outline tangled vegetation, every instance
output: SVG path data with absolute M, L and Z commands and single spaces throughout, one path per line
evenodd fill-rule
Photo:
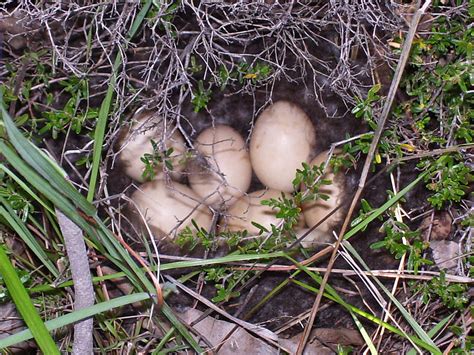
M 214 346 L 178 316 L 179 292 L 202 306 L 204 317 L 214 311 L 283 352 L 291 349 L 275 340 L 287 330 L 292 336 L 303 329 L 297 325 L 323 327 L 325 308 L 330 319 L 343 311 L 344 322 L 361 334 L 362 344 L 334 344 L 327 349 L 340 354 L 365 351 L 373 353 L 472 353 L 472 284 L 474 276 L 472 248 L 473 209 L 474 85 L 473 47 L 474 43 L 474 7 L 467 0 L 427 1 L 423 12 L 407 0 L 384 5 L 368 0 L 349 2 L 258 2 L 148 1 L 100 3 L 81 1 L 45 5 L 39 1 L 1 4 L 0 111 L 0 312 L 14 302 L 28 330 L 17 336 L 3 337 L 4 321 L 0 317 L 0 350 L 16 344 L 25 352 L 33 346 L 51 354 L 79 349 L 71 335 L 79 331 L 67 326 L 93 316 L 93 350 L 98 353 L 164 353 L 184 351 L 204 352 Z M 270 228 L 254 223 L 261 233 L 254 238 L 245 231 L 221 233 L 203 228 L 193 221 L 175 240 L 181 255 L 170 255 L 130 223 L 124 214 L 134 182 L 121 186 L 117 171 L 117 140 L 138 106 L 154 110 L 177 127 L 192 150 L 195 133 L 219 120 L 223 112 L 232 114 L 231 122 L 249 134 L 255 118 L 265 105 L 283 95 L 308 103 L 327 120 L 327 148 L 331 148 L 330 160 L 319 166 L 302 165 L 294 178 L 295 193 L 262 202 L 274 209 L 282 222 Z M 305 236 L 296 234 L 303 202 L 331 198 L 319 190 L 333 183 L 324 176 L 327 168 L 354 176 L 356 190 L 364 160 L 375 147 L 373 159 L 367 161 L 370 175 L 352 218 L 346 220 L 337 249 L 338 268 L 323 259 L 335 249 L 331 246 L 315 251 L 302 246 Z M 62 214 L 84 234 L 95 305 L 77 307 L 76 275 L 71 275 L 72 256 Z M 267 319 L 273 339 L 260 324 L 253 326 L 246 321 L 260 321 L 259 312 L 269 305 L 278 310 L 279 294 L 295 286 L 312 302 L 320 291 L 326 306 L 296 314 L 288 313 L 290 320 L 280 323 Z M 173 148 L 164 149 L 153 140 L 153 154 L 143 155 L 144 180 L 154 180 L 157 166 L 164 164 L 171 172 Z M 393 104 L 386 98 L 416 13 L 421 17 Z M 458 252 L 446 255 L 454 264 L 438 264 L 436 243 L 450 243 Z M 259 281 L 277 274 L 284 274 L 258 297 L 251 298 Z M 375 269 L 370 256 L 388 256 L 395 270 Z M 444 232 L 433 223 L 441 215 L 449 216 Z M 391 109 L 385 126 L 381 119 L 386 105 Z M 369 189 L 380 180 L 384 191 Z M 346 210 L 351 200 L 338 207 Z M 341 132 L 340 119 L 347 121 Z M 36 344 L 24 342 L 34 337 Z

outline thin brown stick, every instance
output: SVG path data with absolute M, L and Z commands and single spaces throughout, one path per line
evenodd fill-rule
M 303 335 L 298 345 L 297 355 L 303 354 L 307 342 L 319 308 L 323 293 L 331 272 L 339 248 L 351 219 L 353 213 L 358 202 L 365 184 L 372 161 L 379 141 L 389 114 L 406 64 L 410 53 L 412 43 L 421 17 L 431 3 L 431 0 L 426 0 L 422 7 L 418 9 L 413 17 L 407 37 L 405 41 L 403 49 L 385 104 L 367 156 L 361 176 L 357 192 L 354 197 L 332 253 L 328 264 L 328 268 L 324 275 L 318 294 L 312 308 L 310 319 L 306 325 Z

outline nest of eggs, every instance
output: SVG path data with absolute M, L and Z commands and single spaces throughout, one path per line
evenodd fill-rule
M 108 183 L 109 192 L 120 194 L 125 190 L 132 201 L 126 205 L 131 227 L 144 226 L 135 236 L 145 233 L 165 244 L 172 244 L 181 232 L 190 228 L 195 232 L 196 226 L 215 236 L 246 231 L 248 236 L 254 238 L 260 232 L 282 224 L 276 211 L 260 201 L 286 196 L 304 187 L 292 185 L 296 170 L 301 168 L 303 163 L 322 163 L 326 161 L 324 152 L 333 144 L 366 131 L 367 127 L 349 113 L 356 97 L 362 97 L 374 81 L 387 81 L 389 71 L 381 54 L 386 52 L 382 45 L 383 30 L 395 29 L 397 17 L 382 7 L 372 7 L 369 12 L 362 12 L 363 3 L 348 8 L 342 4 L 332 7 L 323 4 L 289 4 L 270 1 L 266 4 L 252 2 L 248 4 L 226 2 L 193 4 L 185 1 L 180 11 L 174 13 L 173 24 L 181 31 L 177 37 L 165 25 L 162 32 L 155 26 L 150 34 L 153 48 L 164 48 L 160 62 L 144 56 L 147 67 L 127 66 L 127 76 L 142 78 L 147 73 L 147 91 L 153 99 L 137 97 L 145 108 L 129 114 L 131 124 L 123 126 L 119 119 L 114 121 L 118 139 L 110 156 L 114 157 Z M 334 175 L 329 170 L 326 177 L 334 183 L 325 187 L 330 198 L 300 207 L 303 213 L 295 234 L 316 224 L 341 201 L 354 184 L 352 178 L 346 179 L 343 174 Z M 304 240 L 303 246 L 314 247 L 333 240 L 332 231 L 345 211 L 341 209 Z M 357 33 L 348 43 L 344 37 L 344 18 L 351 18 L 369 28 L 383 21 L 385 25 L 378 28 L 379 36 L 368 38 Z M 206 85 L 212 90 L 212 98 L 199 110 L 192 103 Z M 258 73 L 230 72 L 236 68 L 256 68 L 260 65 L 268 65 L 271 69 L 260 79 Z M 133 57 L 138 64 L 143 54 L 137 51 Z M 138 190 L 129 194 L 130 181 Z M 128 176 L 131 180 L 123 181 L 116 176 Z M 369 61 L 367 55 L 370 51 L 376 53 Z M 307 37 L 309 28 L 317 34 Z M 177 79 L 180 84 L 180 91 L 175 90 Z M 228 76 L 223 82 L 222 69 Z
M 192 143 L 192 149 L 186 145 L 185 140 L 176 128 L 151 112 L 140 112 L 136 114 L 131 129 L 124 130 L 119 145 L 119 159 L 122 172 L 141 184 L 132 195 L 129 210 L 133 220 L 144 226 L 144 231 L 151 230 L 154 237 L 165 243 L 170 243 L 186 228 L 203 229 L 216 235 L 235 232 L 254 237 L 281 225 L 284 221 L 276 216 L 279 211 L 261 202 L 267 200 L 288 197 L 295 191 L 307 187 L 293 185 L 297 170 L 302 168 L 303 163 L 320 166 L 328 161 L 327 151 L 316 155 L 315 148 L 318 135 L 312 121 L 301 107 L 289 101 L 278 101 L 265 108 L 257 118 L 251 134 L 247 139 L 229 125 L 217 124 L 203 130 Z M 329 198 L 304 203 L 299 207 L 302 211 L 300 222 L 295 228 L 295 233 L 300 235 L 317 224 L 342 202 L 345 191 L 345 176 L 341 173 L 336 177 L 329 167 L 322 178 L 334 182 L 320 190 Z M 331 242 L 332 230 L 343 214 L 342 208 L 304 238 L 303 246 L 312 247 Z

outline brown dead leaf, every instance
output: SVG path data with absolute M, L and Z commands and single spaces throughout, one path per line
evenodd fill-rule
M 14 304 L 10 302 L 6 303 L 0 304 L 0 339 L 5 338 L 22 330 L 26 328 L 23 321 L 21 317 L 18 313 Z M 22 342 L 18 344 L 12 346 L 7 349 L 13 353 L 17 353 L 24 352 L 33 347 L 35 345 L 30 341 L 28 342 Z
M 265 355 L 280 354 L 281 350 L 252 335 L 244 329 L 230 322 L 215 319 L 215 318 L 208 316 L 193 326 L 194 329 L 205 338 L 213 347 L 217 354 L 221 355 L 240 354 L 248 355 L 259 354 Z M 318 341 L 308 344 L 304 354 L 333 354 L 332 350 L 321 345 Z M 180 318 L 189 325 L 196 320 L 202 315 L 201 311 L 194 309 L 189 309 L 180 315 Z M 295 353 L 298 343 L 290 339 L 277 339 L 283 350 L 291 353 Z
M 430 241 L 430 248 L 432 252 L 432 256 L 435 263 L 437 267 L 441 270 L 455 271 L 457 267 L 458 261 L 457 257 L 459 254 L 459 243 L 452 241 L 440 240 Z
M 450 235 L 452 227 L 452 219 L 448 212 L 444 211 L 435 212 L 431 229 L 430 232 L 431 215 L 424 218 L 420 225 L 419 229 L 422 234 L 423 240 L 443 240 L 447 239 Z

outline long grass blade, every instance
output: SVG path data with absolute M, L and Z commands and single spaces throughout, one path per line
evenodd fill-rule
M 172 310 L 165 302 L 161 310 L 163 314 L 171 323 L 178 331 L 188 343 L 192 347 L 196 353 L 200 354 L 204 354 L 205 352 L 198 344 L 183 324 L 177 319 Z
M 104 139 L 107 122 L 108 117 L 113 97 L 116 80 L 116 73 L 122 61 L 119 52 L 115 60 L 109 84 L 105 97 L 100 107 L 96 126 L 94 134 L 94 142 L 91 174 L 89 182 L 89 190 L 87 196 L 87 201 L 92 202 L 95 194 L 102 153 Z
M 274 252 L 276 253 L 259 254 L 231 255 L 213 259 L 205 259 L 188 261 L 184 261 L 162 264 L 159 266 L 160 271 L 172 270 L 184 268 L 188 268 L 229 263 L 233 262 L 258 260 L 276 258 L 285 256 L 285 254 L 281 252 Z M 29 293 L 45 292 L 49 292 L 59 288 L 69 287 L 73 285 L 72 281 L 67 281 L 56 286 L 46 285 L 42 285 L 31 288 Z M 117 273 L 101 276 L 93 277 L 92 282 L 96 284 L 103 281 L 119 279 L 128 276 L 123 272 L 117 272 Z M 156 266 L 150 266 L 150 271 L 156 271 Z
M 150 294 L 154 294 L 156 290 L 145 274 L 113 234 L 107 228 L 98 217 L 94 207 L 89 202 L 85 201 L 91 208 L 88 213 L 94 220 L 94 227 L 80 215 L 70 200 L 60 193 L 48 183 L 50 179 L 44 179 L 30 168 L 8 145 L 0 140 L 0 151 L 10 163 L 24 177 L 39 191 L 47 198 L 69 218 L 83 230 L 94 240 L 96 246 L 101 252 L 105 256 L 123 271 L 136 288 L 141 292 L 144 288 Z M 169 310 L 165 315 L 174 325 L 186 340 L 192 339 L 191 335 L 184 326 L 178 327 L 179 320 Z M 51 174 L 51 179 L 62 179 L 68 183 L 49 162 L 51 169 L 43 170 L 47 177 Z M 37 151 L 33 145 L 29 144 L 24 144 L 19 147 L 25 151 Z M 14 125 L 8 128 L 13 132 L 20 133 Z M 194 348 L 195 344 L 189 344 Z M 17 141 L 23 140 L 18 137 Z M 80 193 L 75 190 L 75 193 Z M 61 186 L 61 184 L 55 186 Z
M 371 337 L 369 335 L 364 327 L 352 310 L 350 313 L 353 319 L 367 346 L 369 350 L 372 355 L 377 355 L 378 353 L 376 348 L 372 341 Z
M 21 175 L 33 186 L 57 207 L 63 211 L 67 215 L 73 215 L 74 222 L 90 235 L 94 235 L 94 229 L 80 217 L 74 205 L 64 196 L 58 193 L 49 183 L 49 178 L 44 178 L 38 174 L 27 165 L 8 145 L 2 141 L 0 141 L 0 152 L 13 167 L 14 165 L 16 170 Z
M 21 188 L 25 191 L 36 201 L 43 207 L 52 214 L 54 214 L 54 212 L 48 204 L 43 201 L 35 192 L 31 190 L 27 184 L 26 184 L 15 174 L 9 168 L 2 164 L 0 164 L 0 169 L 2 170 L 10 176 Z
M 94 227 L 81 216 L 67 198 L 60 194 L 48 184 L 48 181 L 44 179 L 35 172 L 8 146 L 4 142 L 0 141 L 0 151 L 10 163 L 25 179 L 48 199 L 84 231 L 89 235 L 97 249 L 124 272 L 133 284 L 138 287 L 138 290 L 142 290 L 141 285 L 146 285 L 150 293 L 155 293 L 153 286 L 146 278 L 146 277 L 123 247 L 103 224 L 98 217 L 95 217 L 96 226 Z M 132 269 L 127 268 L 122 260 L 124 260 Z
M 0 246 L 0 273 L 2 276 L 9 292 L 18 310 L 30 331 L 31 337 L 34 337 L 39 347 L 44 354 L 61 354 L 41 318 L 37 312 L 26 290 L 11 263 L 2 246 Z
M 443 319 L 432 328 L 427 334 L 432 338 L 434 338 L 452 319 L 454 315 L 455 314 L 451 314 Z M 410 349 L 407 353 L 407 355 L 416 355 L 417 353 L 415 349 Z
M 370 223 L 381 215 L 400 200 L 403 196 L 412 189 L 427 175 L 429 171 L 426 171 L 421 174 L 413 181 L 403 189 L 400 191 L 381 206 L 373 211 L 370 215 L 355 226 L 344 235 L 344 239 L 348 239 L 357 233 L 362 230 Z
M 90 307 L 75 311 L 51 320 L 49 320 L 44 323 L 45 329 L 51 331 L 74 323 L 87 318 L 92 317 L 98 314 L 114 309 L 130 304 L 150 299 L 150 295 L 146 293 L 137 293 L 119 297 L 105 302 L 96 304 Z M 24 330 L 8 337 L 0 340 L 0 349 L 31 339 L 34 336 L 30 330 Z M 45 354 L 51 354 L 46 352 L 45 352 Z
M 100 166 L 102 151 L 107 123 L 114 94 L 117 76 L 117 72 L 122 63 L 122 58 L 120 50 L 115 58 L 109 83 L 106 95 L 100 107 L 96 128 L 94 134 L 94 140 L 92 166 L 91 174 L 89 182 L 89 190 L 87 196 L 87 201 L 92 202 L 94 197 L 97 183 L 98 174 Z M 139 29 L 144 19 L 152 4 L 152 0 L 147 0 L 143 7 L 134 20 L 127 36 L 127 40 L 131 40 Z M 125 43 L 125 48 L 128 46 Z
M 379 281 L 377 277 L 373 276 L 373 279 L 377 284 L 391 300 L 399 310 L 405 319 L 420 338 L 422 340 L 433 349 L 433 354 L 442 354 L 441 350 L 436 346 L 431 338 L 422 328 L 391 292 Z M 346 249 L 351 253 L 366 270 L 368 272 L 370 272 L 370 269 L 364 261 L 359 254 L 352 246 L 348 241 L 344 241 L 343 244 Z
M 0 206 L 0 215 L 3 216 L 10 226 L 22 239 L 25 243 L 36 256 L 43 264 L 55 277 L 59 277 L 59 272 L 55 266 L 49 258 L 43 249 L 21 220 L 1 196 L 0 201 L 4 206 Z
M 382 320 L 340 299 L 334 297 L 326 292 L 322 295 L 335 302 L 336 302 L 348 310 L 352 310 L 355 314 L 359 315 L 373 322 L 378 325 L 382 326 L 393 333 L 410 340 L 417 345 L 424 348 L 431 353 L 433 353 L 434 349 L 419 338 L 415 336 L 406 335 L 398 329 L 390 324 L 385 322 Z M 315 293 L 319 292 L 317 288 L 310 286 L 298 280 L 292 280 L 292 282 L 311 292 Z
M 325 290 L 326 291 L 323 295 L 327 297 L 326 293 L 330 294 L 336 302 L 342 305 L 348 305 L 344 307 L 348 310 L 348 311 L 353 319 L 372 355 L 376 355 L 377 351 L 375 346 L 366 330 L 352 309 L 352 306 L 350 306 L 340 297 L 335 289 L 331 285 L 327 284 Z M 286 257 L 312 278 L 316 283 L 321 284 L 322 282 L 322 277 L 318 274 L 311 271 L 305 266 L 300 264 L 295 260 L 290 257 Z
M 85 213 L 92 216 L 96 213 L 95 209 L 64 177 L 59 171 L 57 166 L 52 164 L 51 160 L 36 147 L 18 130 L 10 116 L 4 108 L 4 104 L 2 96 L 0 94 L 0 112 L 2 115 L 5 127 L 10 141 L 21 157 L 36 171 L 44 178 L 48 180 L 49 185 L 53 186 L 59 194 L 67 197 L 71 202 Z
M 330 285 L 326 285 L 325 292 L 322 294 L 329 299 L 336 302 L 345 308 L 351 313 L 354 313 L 362 316 L 384 327 L 388 330 L 400 336 L 410 340 L 414 343 L 424 348 L 432 353 L 436 353 L 436 346 L 434 347 L 420 339 L 416 337 L 408 335 L 398 329 L 378 318 L 357 308 L 346 302 L 338 295 L 336 290 Z M 308 274 L 316 283 L 321 284 L 323 278 L 318 274 L 313 272 L 304 265 L 302 265 L 290 257 L 286 258 L 299 267 L 299 271 L 301 270 Z M 294 279 L 295 272 L 292 276 L 292 282 L 315 293 L 318 293 L 318 289 L 309 286 L 304 283 Z M 348 244 L 350 242 L 344 242 Z

